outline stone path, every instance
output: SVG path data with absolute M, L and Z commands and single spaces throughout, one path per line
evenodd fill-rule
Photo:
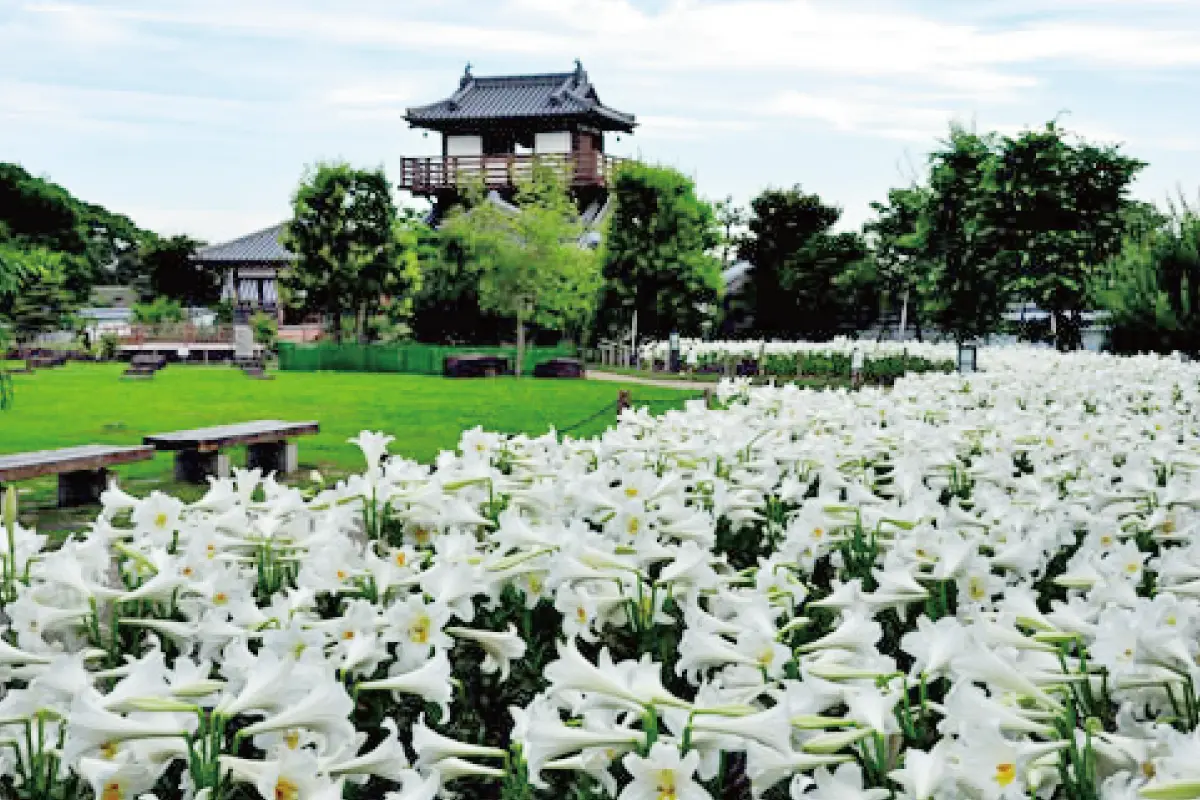
M 589 368 L 585 371 L 587 379 L 658 387 L 664 388 L 688 390 L 698 392 L 706 388 L 715 388 L 715 384 L 710 382 L 663 379 L 653 379 L 616 373 L 606 372 L 597 369 Z

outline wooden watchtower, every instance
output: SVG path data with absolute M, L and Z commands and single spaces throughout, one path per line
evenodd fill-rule
M 457 201 L 462 188 L 475 183 L 510 200 L 518 184 L 529 176 L 535 163 L 550 164 L 563 172 L 581 210 L 602 208 L 606 199 L 609 181 L 619 160 L 604 153 L 604 134 L 611 132 L 631 133 L 636 125 L 634 116 L 603 105 L 579 60 L 572 72 L 526 75 L 476 77 L 468 64 L 455 94 L 436 103 L 408 109 L 405 118 L 414 127 L 441 133 L 441 156 L 402 158 L 399 187 L 435 202 L 435 215 Z

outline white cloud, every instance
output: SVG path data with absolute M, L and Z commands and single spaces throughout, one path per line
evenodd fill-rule
M 260 203 L 291 186 L 302 162 L 320 155 L 343 155 L 367 163 L 438 149 L 402 121 L 406 107 L 438 100 L 453 90 L 463 61 L 474 61 L 476 74 L 563 70 L 580 56 L 609 104 L 639 115 L 637 135 L 613 146 L 705 177 L 702 193 L 747 195 L 765 181 L 817 183 L 848 208 L 882 192 L 899 179 L 883 165 L 933 147 L 954 118 L 987 130 L 1014 131 L 1072 108 L 1062 123 L 1093 141 L 1124 141 L 1132 154 L 1180 165 L 1169 153 L 1200 151 L 1192 130 L 1197 122 L 1182 93 L 1200 70 L 1200 0 L 664 0 L 253 0 L 12 0 L 0 15 L 0 148 L 71 181 L 68 172 L 92 168 L 64 151 L 64 141 L 101 142 L 132 182 L 124 198 L 154 197 L 173 211 L 144 210 L 148 222 L 216 237 L 273 221 L 277 213 L 213 211 L 222 187 L 253 174 Z M 177 187 L 163 191 L 153 172 L 179 172 Z M 184 137 L 208 144 L 185 152 L 177 144 Z M 740 153 L 738 169 L 728 167 L 731 143 Z
M 638 118 L 637 138 L 642 139 L 669 140 L 695 140 L 722 133 L 743 133 L 751 131 L 758 127 L 754 122 L 743 119 L 734 120 L 664 115 L 643 115 Z
M 821 95 L 796 91 L 786 91 L 776 96 L 766 107 L 768 112 L 777 116 L 820 121 L 839 131 L 872 134 L 885 138 L 909 141 L 931 142 L 936 137 L 945 133 L 950 122 L 963 115 L 950 108 L 917 105 L 912 97 L 894 95 L 885 100 L 881 96 L 869 97 L 846 95 Z

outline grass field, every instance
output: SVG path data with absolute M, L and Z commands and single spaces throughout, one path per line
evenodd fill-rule
M 436 377 L 391 374 L 278 372 L 268 381 L 251 380 L 230 367 L 170 366 L 148 381 L 122 381 L 122 365 L 73 363 L 65 367 L 12 376 L 16 398 L 14 407 L 0 414 L 0 455 L 92 443 L 137 444 L 146 434 L 259 419 L 318 420 L 322 433 L 300 439 L 301 475 L 314 468 L 334 477 L 362 468 L 360 451 L 345 441 L 363 429 L 382 430 L 397 437 L 391 450 L 426 462 L 441 450 L 455 447 L 462 431 L 478 425 L 500 432 L 542 434 L 552 426 L 561 431 L 609 406 L 607 411 L 569 432 L 576 436 L 595 435 L 614 422 L 617 389 L 630 388 L 635 405 L 648 405 L 656 412 L 679 406 L 699 392 L 588 381 L 517 379 L 452 380 Z M 198 495 L 202 488 L 172 484 L 171 454 L 159 454 L 153 461 L 116 468 L 124 488 L 137 494 L 159 487 L 186 497 Z M 24 516 L 42 527 L 73 523 L 94 514 L 94 509 L 63 515 L 52 511 L 57 482 L 49 478 L 20 483 Z M 244 461 L 243 449 L 231 452 L 235 465 Z

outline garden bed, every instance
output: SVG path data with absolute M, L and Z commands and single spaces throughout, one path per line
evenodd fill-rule
M 1193 797 L 1199 784 L 1197 658 L 1200 368 L 1170 360 L 1011 351 L 987 352 L 986 374 L 903 376 L 890 391 L 822 392 L 721 383 L 711 410 L 698 403 L 659 416 L 632 410 L 598 439 L 506 436 L 473 429 L 431 466 L 388 454 L 391 437 L 366 432 L 356 437 L 366 470 L 338 485 L 283 487 L 252 473 L 216 483 L 198 503 L 111 492 L 97 524 L 84 536 L 37 557 L 45 543 L 8 521 L 16 568 L 4 572 L 8 689 L 0 736 L 28 743 L 6 781 L 72 796 L 77 785 L 175 797 L 180 781 L 213 797 L 433 797 L 439 790 L 472 797 L 779 798 L 1074 798 Z

